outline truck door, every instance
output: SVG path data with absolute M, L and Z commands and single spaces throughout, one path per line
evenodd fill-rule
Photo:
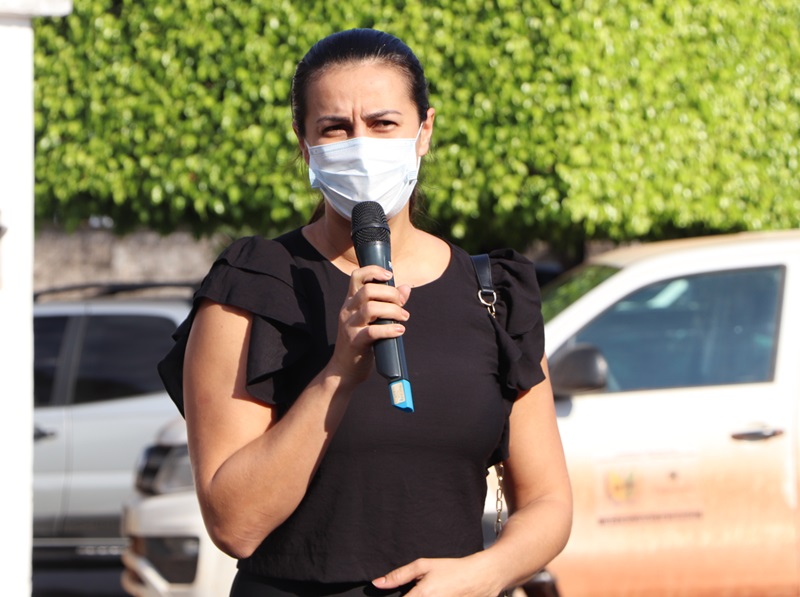
M 573 533 L 567 548 L 548 568 L 556 575 L 562 595 L 794 594 L 797 589 L 796 460 L 793 424 L 797 394 L 788 391 L 776 366 L 785 269 L 778 266 L 702 273 L 648 284 L 620 299 L 586 325 L 552 356 L 553 362 L 571 346 L 590 345 L 600 350 L 608 365 L 607 391 L 562 398 L 558 404 L 560 426 L 572 478 L 576 509 Z

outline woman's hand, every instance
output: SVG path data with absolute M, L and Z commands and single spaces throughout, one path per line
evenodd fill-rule
M 363 381 L 370 372 L 373 361 L 372 345 L 376 340 L 401 336 L 405 330 L 403 323 L 409 319 L 409 313 L 402 307 L 408 299 L 411 290 L 409 286 L 401 286 L 396 288 L 384 283 L 392 278 L 392 273 L 378 266 L 372 265 L 354 270 L 351 277 L 348 293 L 339 314 L 339 323 L 336 343 L 333 355 L 328 365 L 329 372 L 350 379 L 355 383 Z M 378 319 L 392 320 L 396 323 L 372 325 Z
M 372 581 L 375 586 L 381 589 L 393 589 L 416 581 L 415 586 L 405 597 L 440 597 L 444 595 L 451 597 L 497 597 L 504 589 L 498 575 L 486 558 L 481 558 L 479 553 L 469 557 L 453 559 L 432 559 L 422 558 L 394 570 L 382 577 Z

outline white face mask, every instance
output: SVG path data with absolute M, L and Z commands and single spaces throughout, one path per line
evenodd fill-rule
M 421 125 L 416 138 L 384 138 L 358 137 L 344 141 L 308 147 L 309 155 L 309 177 L 312 188 L 319 188 L 332 208 L 345 218 L 350 219 L 353 207 L 361 201 L 373 201 L 380 204 L 388 219 L 398 214 L 409 200 L 417 179 L 420 162 L 416 152 L 416 142 L 422 129 Z

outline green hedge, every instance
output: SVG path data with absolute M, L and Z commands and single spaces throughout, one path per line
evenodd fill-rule
M 794 227 L 800 224 L 800 178 L 797 174 L 800 131 L 800 4 L 793 0 L 509 1 L 441 0 L 436 4 L 419 1 L 374 2 L 193 0 L 177 3 L 148 0 L 76 0 L 70 17 L 35 21 L 36 137 L 36 211 L 38 220 L 76 227 L 93 215 L 111 216 L 120 232 L 143 226 L 166 232 L 186 227 L 200 234 L 222 229 L 272 234 L 304 222 L 319 198 L 310 190 L 291 127 L 288 99 L 293 66 L 315 40 L 333 31 L 356 26 L 380 28 L 400 36 L 417 52 L 426 68 L 437 113 L 434 150 L 424 162 L 421 185 L 432 227 L 471 250 L 501 245 L 523 248 L 533 239 L 548 240 L 560 247 L 579 246 L 584 239 L 644 239 L 745 229 Z

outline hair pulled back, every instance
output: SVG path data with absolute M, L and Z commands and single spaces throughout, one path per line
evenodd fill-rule
M 406 75 L 409 85 L 410 98 L 415 103 L 421 123 L 426 119 L 429 106 L 428 87 L 422 65 L 409 47 L 398 38 L 382 31 L 365 28 L 356 28 L 331 34 L 314 44 L 298 64 L 292 81 L 291 102 L 293 121 L 301 136 L 305 135 L 305 119 L 307 111 L 307 91 L 310 84 L 331 66 L 377 61 L 397 68 Z

